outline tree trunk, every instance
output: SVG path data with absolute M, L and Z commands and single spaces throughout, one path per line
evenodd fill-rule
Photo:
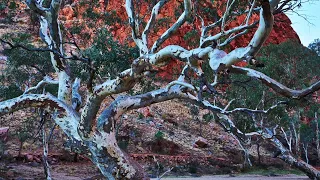
M 231 133 L 230 133 L 238 143 L 244 154 L 243 158 L 244 157 L 243 167 L 245 168 L 253 166 L 252 165 L 250 158 L 250 155 L 247 148 L 246 149 L 246 145 L 243 143 L 242 142 L 235 134 Z
M 295 149 L 294 153 L 299 156 L 300 156 L 300 146 L 299 148 L 300 140 L 299 130 L 300 125 L 299 124 L 298 131 L 297 133 L 297 127 L 296 127 L 294 122 L 291 121 L 290 124 L 290 129 L 293 135 L 294 141 L 294 151 Z
M 95 163 L 100 170 L 101 173 L 109 180 L 113 180 L 117 179 L 122 180 L 145 180 L 149 179 L 144 172 L 143 168 L 128 155 L 119 148 L 117 144 L 114 131 L 110 133 L 100 133 L 100 135 L 96 135 L 95 140 L 96 143 L 91 142 L 87 142 L 87 146 L 90 150 L 91 155 L 90 157 L 93 163 Z
M 260 145 L 261 144 L 257 143 L 257 147 L 258 159 L 258 164 L 261 165 L 261 160 L 260 149 Z
M 42 130 L 43 138 L 42 136 L 43 140 L 43 162 L 44 172 L 47 180 L 51 180 L 52 178 L 51 179 L 50 167 L 48 161 L 48 143 L 47 139 L 44 125 L 43 124 Z
M 284 135 L 284 137 L 286 141 L 290 152 L 292 152 L 292 132 L 290 129 L 289 133 L 290 131 L 290 137 L 288 138 L 287 134 L 284 130 L 282 126 L 281 128 L 280 128 L 282 132 Z
M 320 145 L 319 130 L 319 126 L 317 112 L 315 112 L 315 118 L 316 132 L 316 142 L 317 156 L 319 160 L 320 158 Z
M 301 111 L 303 110 L 299 109 L 298 114 L 297 133 L 296 148 L 296 152 L 297 156 L 299 156 L 300 158 L 301 154 L 300 143 L 301 136 L 300 132 L 301 128 L 300 120 L 301 122 Z
M 20 141 L 20 143 L 18 155 L 19 159 L 21 157 L 21 153 L 23 145 L 23 141 Z
M 308 164 L 309 164 L 308 153 L 308 144 L 306 143 L 304 143 L 302 144 L 304 151 L 306 162 Z
M 273 139 L 269 139 L 269 143 L 270 142 L 280 151 L 280 155 L 277 157 L 284 161 L 290 165 L 295 167 L 303 172 L 311 179 L 313 179 L 320 180 L 320 171 L 316 169 L 302 160 L 300 159 L 295 158 L 289 151 L 276 137 L 271 138 Z
M 79 154 L 78 153 L 74 153 L 74 157 L 73 160 L 74 162 L 78 162 L 78 158 Z

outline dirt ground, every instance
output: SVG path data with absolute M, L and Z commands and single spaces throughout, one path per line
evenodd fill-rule
M 96 180 L 100 179 L 101 175 L 98 169 L 90 162 L 82 162 L 74 163 L 68 162 L 66 163 L 62 163 L 51 165 L 51 174 L 54 180 L 60 180 Z M 10 180 L 16 179 L 23 180 L 41 180 L 45 179 L 43 170 L 42 165 L 34 162 L 30 163 L 11 163 L 5 167 L 7 168 L 2 170 L 0 173 L 1 180 L 2 178 Z
M 272 180 L 306 180 L 310 179 L 306 176 L 302 176 L 294 175 L 288 174 L 290 175 L 272 176 L 273 177 L 269 176 L 253 175 L 241 175 L 233 177 L 229 175 L 221 175 L 211 176 L 193 177 L 182 177 L 176 178 L 170 177 L 166 178 L 162 178 L 162 180 L 212 180 L 210 179 L 219 180 Z M 152 179 L 155 180 L 157 179 Z

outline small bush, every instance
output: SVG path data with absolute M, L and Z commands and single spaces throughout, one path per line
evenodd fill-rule
M 161 131 L 159 131 L 155 134 L 155 138 L 158 140 L 159 140 L 163 139 L 164 135 L 165 134 Z

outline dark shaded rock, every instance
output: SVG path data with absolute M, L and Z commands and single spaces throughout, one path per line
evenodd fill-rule
M 36 162 L 31 162 L 30 161 L 29 166 L 34 167 L 39 167 L 40 165 L 40 163 Z
M 194 145 L 196 147 L 200 148 L 204 148 L 208 146 L 208 142 L 205 138 L 201 137 L 198 137 L 195 142 Z
M 0 141 L 6 142 L 4 141 L 6 141 L 8 137 L 9 127 L 0 127 Z

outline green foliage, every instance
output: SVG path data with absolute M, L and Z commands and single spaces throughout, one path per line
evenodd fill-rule
M 117 23 L 120 24 L 128 23 L 123 21 L 122 21 L 120 17 L 118 17 L 115 10 L 99 12 L 95 10 L 97 9 L 101 9 L 100 4 L 98 0 L 93 0 L 91 1 L 83 1 L 79 2 L 81 7 L 87 7 L 86 11 L 83 14 L 83 18 L 85 18 L 85 22 L 88 27 L 96 29 L 96 24 L 99 19 L 104 21 L 105 24 L 110 25 Z M 76 9 L 75 13 L 77 14 L 79 13 Z
M 314 77 L 320 75 L 320 58 L 314 52 L 307 48 L 303 46 L 298 42 L 294 41 L 288 41 L 278 45 L 270 45 L 262 49 L 260 53 L 260 59 L 265 63 L 266 67 L 261 70 L 271 77 L 292 88 L 300 89 L 311 85 L 315 81 Z
M 79 24 L 75 26 L 73 26 L 71 27 L 70 32 L 73 34 L 80 34 L 83 28 L 84 28 L 84 24 Z
M 7 6 L 8 5 L 4 2 L 0 2 L 0 11 L 6 10 L 5 9 Z
M 199 11 L 206 16 L 207 16 L 208 19 L 214 20 L 218 19 L 219 16 L 216 9 L 205 6 L 206 7 L 201 7 L 201 9 Z
M 26 118 L 16 131 L 14 133 L 15 137 L 16 135 L 17 137 L 21 143 L 23 143 L 27 141 L 28 139 L 32 138 L 35 132 L 36 127 L 36 123 L 34 122 L 38 121 L 34 118 L 36 117 L 29 117 L 27 118 Z
M 193 116 L 197 116 L 199 114 L 199 110 L 198 106 L 192 105 L 190 107 L 190 112 Z
M 315 39 L 313 42 L 308 45 L 308 48 L 316 52 L 319 57 L 320 55 L 320 39 Z
M 8 7 L 10 7 L 8 8 L 12 10 L 17 8 L 19 6 L 14 2 L 10 2 Z
M 90 8 L 87 8 L 85 13 L 84 14 L 85 17 L 90 18 L 94 20 L 98 19 L 100 16 L 100 14 L 95 12 L 94 11 L 92 7 L 88 7 Z
M 34 86 L 43 79 L 43 76 L 54 72 L 50 59 L 50 54 L 47 52 L 42 52 L 28 51 L 21 48 L 14 49 L 8 49 L 4 50 L 4 53 L 8 58 L 4 72 L 0 77 L 0 81 L 1 97 L 7 99 L 17 96 L 21 94 L 26 85 L 29 87 Z M 98 31 L 97 35 L 94 39 L 94 44 L 89 48 L 84 51 L 84 55 L 92 61 L 95 69 L 95 73 L 100 75 L 100 77 L 113 78 L 117 76 L 123 70 L 130 68 L 130 61 L 127 59 L 133 59 L 139 55 L 137 48 L 131 48 L 127 45 L 123 45 L 113 39 L 110 32 L 104 28 Z M 73 74 L 81 78 L 85 83 L 89 79 L 88 66 L 84 63 L 76 61 L 70 61 L 70 68 Z M 34 48 L 31 36 L 27 34 L 7 34 L 3 37 L 9 40 L 14 44 L 21 44 L 26 47 L 30 48 Z M 57 85 L 51 85 L 46 87 L 46 91 L 56 95 L 57 92 Z M 76 26 L 74 31 L 79 31 Z
M 10 84 L 7 86 L 2 86 L 1 84 L 0 89 L 0 95 L 1 99 L 6 100 L 4 99 L 9 99 L 14 98 L 22 94 L 23 92 L 19 87 L 14 84 Z
M 126 151 L 128 149 L 129 141 L 127 140 L 120 140 L 116 143 L 118 143 L 118 145 L 121 149 Z
M 313 52 L 299 43 L 294 41 L 290 41 L 277 45 L 270 45 L 261 49 L 258 59 L 263 61 L 266 67 L 257 69 L 257 70 L 262 72 L 289 87 L 295 89 L 300 89 L 311 85 L 320 73 L 320 58 Z M 245 107 L 253 109 L 266 109 L 278 102 L 284 100 L 289 101 L 289 105 L 287 107 L 281 106 L 273 110 L 267 115 L 258 115 L 256 119 L 266 118 L 267 120 L 265 125 L 273 126 L 277 124 L 287 128 L 289 122 L 299 123 L 299 120 L 297 116 L 289 117 L 287 110 L 292 111 L 299 111 L 307 106 L 315 105 L 312 100 L 306 101 L 307 97 L 303 100 L 290 100 L 278 95 L 260 82 L 241 75 L 231 75 L 230 78 L 233 83 L 227 88 L 227 96 L 229 100 L 234 99 L 236 100 L 231 104 L 230 109 L 237 107 Z M 237 114 L 233 119 L 235 120 L 235 124 L 244 132 L 249 132 L 253 130 L 256 130 L 252 120 L 247 114 Z M 312 113 L 318 107 L 314 107 L 309 109 Z M 303 115 L 307 115 L 307 108 L 303 113 Z
M 203 117 L 203 118 L 205 122 L 209 122 L 214 119 L 213 115 L 210 113 L 206 113 L 208 114 L 204 114 Z
M 9 58 L 6 62 L 6 67 L 0 76 L 0 85 L 1 93 L 0 91 L 1 98 L 7 99 L 11 98 L 16 97 L 21 94 L 23 89 L 27 86 L 29 87 L 34 86 L 40 81 L 42 80 L 44 75 L 53 72 L 53 69 L 50 60 L 50 56 L 48 52 L 31 52 L 20 48 L 14 49 L 6 49 L 2 52 Z M 4 38 L 9 40 L 14 44 L 21 44 L 29 48 L 33 48 L 31 36 L 27 34 L 20 33 L 18 34 L 8 34 L 4 35 Z M 54 90 L 49 92 L 53 93 L 56 92 L 52 86 L 48 89 Z
M 12 23 L 12 21 L 13 23 L 12 18 L 15 16 L 16 12 L 15 10 L 19 7 L 17 3 L 13 0 L 1 0 L 0 5 L 0 11 L 3 11 L 7 9 L 11 10 L 6 14 L 6 15 L 4 19 L 1 20 L 5 22 L 6 23 Z
M 183 37 L 186 42 L 187 42 L 188 46 L 193 47 L 197 47 L 199 43 L 200 37 L 200 32 L 196 29 L 194 29 L 186 33 Z
M 138 113 L 138 119 L 143 119 L 144 117 L 145 116 L 141 113 Z
M 157 133 L 155 135 L 156 140 L 160 140 L 164 138 L 164 133 L 163 132 L 159 130 L 158 132 L 157 130 Z
M 133 59 L 138 56 L 138 52 L 137 48 L 131 48 L 127 45 L 123 45 L 113 39 L 110 32 L 106 29 L 102 29 L 97 33 L 97 37 L 94 38 L 94 44 L 84 52 L 85 56 L 90 58 L 94 65 L 95 73 L 100 75 L 102 77 L 114 78 L 122 71 L 126 69 L 130 68 L 130 61 L 127 59 Z M 88 79 L 89 74 L 83 70 L 88 68 L 85 64 L 77 62 L 72 62 L 71 65 L 76 75 L 80 75 L 83 80 Z
M 301 141 L 304 143 L 308 143 L 312 142 L 313 138 L 314 136 L 315 138 L 315 132 L 310 125 L 306 124 L 301 124 L 300 130 L 301 136 Z
M 156 23 L 154 27 L 153 28 L 154 32 L 158 32 L 160 29 L 164 27 L 167 28 L 169 27 L 170 23 L 172 23 L 172 19 L 168 17 L 162 17 L 164 18 L 159 18 Z
M 192 162 L 188 164 L 188 172 L 194 174 L 195 174 L 199 171 L 198 170 L 199 163 L 195 162 Z

